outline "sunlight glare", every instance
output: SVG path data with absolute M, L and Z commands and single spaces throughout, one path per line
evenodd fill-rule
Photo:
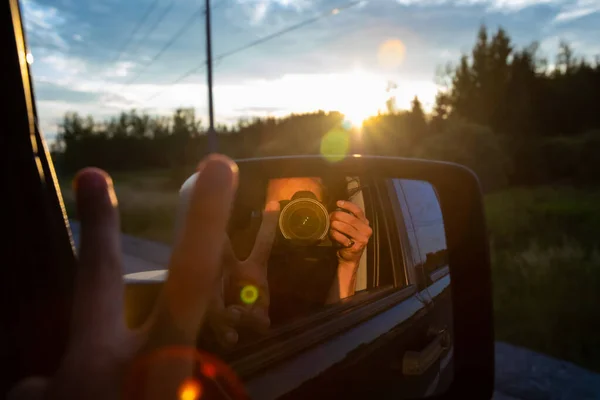
M 384 80 L 380 77 L 375 75 L 369 74 L 357 69 L 348 74 L 338 74 L 336 77 L 340 85 L 339 96 L 333 109 L 338 109 L 353 126 L 360 128 L 365 120 L 370 117 L 376 115 L 385 104 L 386 97 Z

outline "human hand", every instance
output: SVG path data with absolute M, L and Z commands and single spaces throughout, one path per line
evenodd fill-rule
M 111 179 L 104 171 L 89 167 L 79 172 L 74 182 L 78 213 L 81 223 L 81 238 L 72 314 L 70 339 L 63 359 L 53 378 L 29 378 L 17 385 L 9 395 L 10 399 L 115 399 L 119 398 L 158 399 L 177 398 L 183 383 L 194 376 L 194 368 L 198 366 L 198 354 L 195 349 L 195 344 L 220 267 L 226 227 L 238 181 L 237 165 L 228 158 L 220 155 L 210 155 L 198 167 L 199 175 L 193 190 L 192 199 L 182 238 L 175 247 L 170 260 L 169 275 L 153 312 L 141 329 L 133 331 L 127 328 L 124 315 L 122 265 L 120 243 L 120 232 L 117 202 Z M 165 358 L 163 350 L 172 348 L 187 349 L 183 356 Z M 131 376 L 136 376 L 136 384 L 131 386 Z
M 330 230 L 330 237 L 342 247 L 337 253 L 338 259 L 341 264 L 345 264 L 357 266 L 364 250 L 372 234 L 372 229 L 369 225 L 369 222 L 361 208 L 349 201 L 340 200 L 336 203 L 338 207 L 349 212 L 339 211 L 332 212 L 330 216 L 331 225 Z
M 256 238 L 254 246 L 248 258 L 242 261 L 237 258 L 228 237 L 225 244 L 223 256 L 223 286 L 216 290 L 208 314 L 208 325 L 211 329 L 218 344 L 225 348 L 229 348 L 237 343 L 239 339 L 239 328 L 243 327 L 259 333 L 265 332 L 271 326 L 268 312 L 270 301 L 267 274 L 267 264 L 275 237 L 280 207 L 278 202 L 269 202 L 264 211 L 261 225 Z

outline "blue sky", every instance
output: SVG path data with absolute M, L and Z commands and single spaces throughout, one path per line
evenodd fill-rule
M 490 28 L 504 27 L 518 47 L 536 40 L 541 43 L 542 53 L 553 59 L 560 39 L 568 39 L 579 55 L 591 57 L 600 53 L 600 0 L 365 0 L 345 10 L 346 0 L 213 0 L 214 57 L 318 15 L 325 16 L 314 23 L 223 59 L 215 65 L 215 109 L 218 122 L 231 123 L 241 117 L 253 115 L 281 115 L 318 109 L 339 110 L 356 121 L 385 107 L 387 81 L 397 82 L 395 93 L 400 107 L 407 107 L 411 98 L 417 94 L 427 109 L 432 105 L 437 88 L 434 80 L 436 69 L 471 49 L 479 25 L 484 23 Z M 134 107 L 152 114 L 168 114 L 178 106 L 195 107 L 200 118 L 206 115 L 206 76 L 203 68 L 177 83 L 173 82 L 205 61 L 205 47 L 202 0 L 21 0 L 32 60 L 32 70 L 41 128 L 48 137 L 54 136 L 59 121 L 67 110 L 103 119 Z M 155 61 L 149 62 L 190 19 L 189 28 Z M 138 22 L 155 1 L 155 7 L 124 51 L 120 52 Z

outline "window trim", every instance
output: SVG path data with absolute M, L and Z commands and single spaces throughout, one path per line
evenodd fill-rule
M 410 240 L 408 236 L 410 233 L 406 223 L 406 217 L 403 211 L 394 185 L 391 179 L 386 179 L 381 183 L 385 192 L 385 200 L 381 200 L 388 203 L 388 206 L 395 218 L 389 223 L 393 226 L 393 230 L 392 236 L 397 237 L 401 244 L 400 256 L 404 264 L 405 274 L 405 281 L 407 285 L 416 284 L 418 287 L 421 283 L 416 273 L 414 257 L 410 244 Z M 399 228 L 401 224 L 402 229 Z
M 373 189 L 373 181 L 370 177 L 365 177 L 365 187 L 362 192 L 365 210 L 364 210 L 366 218 L 376 226 L 372 226 L 374 234 L 373 235 L 373 239 L 368 242 L 366 247 L 367 257 L 367 291 L 378 287 L 378 269 L 380 256 L 379 255 L 379 236 L 376 227 L 378 224 L 378 214 L 375 205 Z
M 429 277 L 433 284 L 435 282 L 450 274 L 450 269 L 449 265 L 445 265 L 445 266 L 440 267 L 433 271 L 429 274 Z
M 391 286 L 378 288 L 344 299 L 340 303 L 328 306 L 322 311 L 281 327 L 274 331 L 269 336 L 220 356 L 244 379 L 249 378 L 277 363 L 299 354 L 311 347 L 336 337 L 342 332 L 367 321 L 390 308 L 395 306 L 412 297 L 418 292 L 415 284 L 401 288 L 395 288 Z
M 400 235 L 400 232 L 395 227 L 394 221 L 389 221 L 388 218 L 382 218 L 386 235 L 388 239 L 387 246 L 389 245 L 392 262 L 394 281 L 395 287 L 404 287 L 413 284 L 409 278 L 411 274 L 412 262 L 407 256 L 409 251 L 407 239 L 404 235 Z M 384 180 L 378 180 L 376 184 L 378 201 L 380 209 L 395 215 L 395 211 L 392 204 L 389 200 Z M 396 240 L 401 246 L 394 246 L 391 240 Z
M 426 260 L 422 259 L 420 250 L 421 242 L 417 232 L 410 205 L 408 203 L 404 181 L 404 179 L 399 179 L 398 185 L 400 186 L 405 204 L 408 211 L 413 233 L 419 250 L 420 263 L 423 265 L 422 270 L 424 281 L 423 283 L 424 287 L 429 287 L 442 278 L 450 273 L 449 265 L 447 264 L 441 266 L 428 273 L 425 269 Z M 443 213 L 441 209 L 441 204 L 439 195 L 436 189 L 431 183 L 424 181 L 430 185 L 436 198 L 440 210 L 440 214 L 442 214 L 442 223 L 444 227 L 444 239 L 446 246 L 447 251 L 447 236 L 446 225 L 443 220 Z M 395 191 L 396 185 L 391 184 Z

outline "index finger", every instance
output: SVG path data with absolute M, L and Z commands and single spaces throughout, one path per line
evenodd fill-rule
M 341 200 L 336 203 L 338 207 L 339 207 L 346 210 L 351 212 L 358 218 L 364 221 L 366 221 L 366 217 L 362 209 L 353 203 L 349 201 L 348 201 Z
M 153 346 L 182 344 L 189 345 L 194 343 L 219 274 L 222 252 L 226 236 L 225 232 L 238 182 L 237 164 L 224 155 L 211 155 L 200 164 L 196 181 L 194 186 L 181 240 L 177 242 L 171 258 L 169 274 L 156 309 L 150 338 Z
M 275 237 L 280 208 L 279 202 L 273 201 L 267 204 L 263 214 L 262 222 L 256 238 L 254 247 L 248 259 L 260 265 L 266 264 L 272 248 Z

